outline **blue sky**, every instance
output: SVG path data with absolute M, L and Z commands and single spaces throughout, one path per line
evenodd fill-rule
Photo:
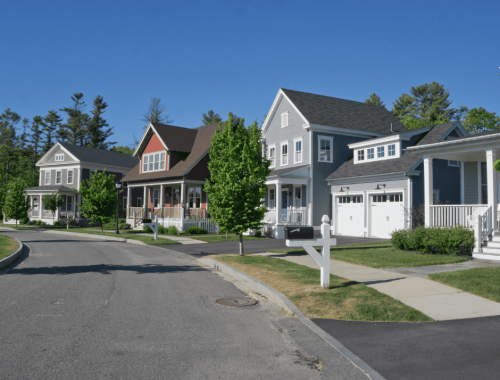
M 159 97 L 176 125 L 191 128 L 201 125 L 201 115 L 211 109 L 223 116 L 231 111 L 251 122 L 256 119 L 261 123 L 280 87 L 353 100 L 362 101 L 375 91 L 390 108 L 396 98 L 412 86 L 437 81 L 449 89 L 454 106 L 483 107 L 500 115 L 500 42 L 500 1 L 423 1 L 413 2 L 391 1 L 227 1 L 223 0 L 211 1 L 26 1 L 19 0 L 0 3 L 0 44 L 3 48 L 0 63 L 0 109 L 9 108 L 28 118 L 71 105 L 70 95 L 82 91 L 89 112 L 95 95 L 102 95 L 109 106 L 105 116 L 115 132 L 112 140 L 121 145 L 133 145 L 133 133 L 138 139 L 142 134 L 141 115 L 145 112 L 152 97 Z

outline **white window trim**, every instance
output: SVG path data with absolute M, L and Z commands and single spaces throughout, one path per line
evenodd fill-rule
M 56 154 L 55 157 L 55 161 L 60 162 L 60 161 L 64 161 L 64 153 L 58 153 L 60 154 Z M 59 159 L 57 158 L 61 157 L 61 159 Z
M 62 174 L 62 170 L 57 170 L 56 173 L 55 183 L 56 185 L 61 184 L 62 184 Z M 61 174 L 60 177 L 60 182 L 57 182 L 58 178 L 58 173 L 60 173 Z
M 74 180 L 74 171 L 73 169 L 69 169 L 67 172 L 67 184 L 73 184 Z M 69 180 L 69 173 L 72 172 L 72 176 L 71 177 L 72 181 L 70 183 Z
M 277 161 L 276 152 L 276 144 L 271 144 L 273 145 L 268 146 L 268 159 L 271 159 L 271 154 L 270 156 L 271 150 L 273 147 L 274 149 L 274 164 L 273 166 L 272 162 L 270 168 L 275 168 L 276 166 L 276 159 Z
M 303 138 L 301 137 L 302 138 L 297 138 L 293 140 L 294 152 L 294 164 L 298 163 L 302 163 L 303 161 Z M 300 142 L 299 141 L 301 142 L 301 159 L 300 161 L 296 161 L 296 142 Z
M 44 185 L 50 185 L 51 181 L 51 171 L 49 170 L 44 172 L 46 173 L 45 174 Z
M 280 118 L 281 128 L 283 128 L 288 127 L 289 123 L 289 115 L 288 111 L 286 112 L 281 113 Z M 284 123 L 283 122 L 284 116 L 286 116 L 286 124 Z
M 160 151 L 150 152 L 146 154 L 143 154 L 141 158 L 141 169 L 142 173 L 156 172 L 161 171 L 165 171 L 166 165 L 166 152 L 163 150 Z M 144 158 L 148 156 L 147 170 L 144 170 Z M 160 155 L 159 156 L 159 161 L 155 161 L 155 158 L 154 160 L 156 154 Z M 153 165 L 153 169 L 149 171 L 149 166 L 152 161 Z M 155 163 L 158 162 L 158 169 L 155 169 Z M 161 161 L 162 153 L 164 154 L 164 161 Z M 163 169 L 162 166 L 162 162 L 164 162 Z M 151 157 L 153 160 L 151 161 Z
M 288 142 L 289 141 L 280 143 L 280 166 L 288 166 L 290 161 L 288 145 L 289 145 Z M 287 163 L 285 164 L 283 164 L 283 151 L 282 147 L 286 145 L 287 147 Z
M 323 136 L 318 136 L 318 162 L 327 163 L 332 163 L 333 161 L 333 137 Z M 330 160 L 321 160 L 321 140 L 331 141 L 330 142 Z
M 448 166 L 453 167 L 460 167 L 460 161 L 456 160 L 448 160 Z M 451 164 L 450 161 L 452 161 L 456 162 L 456 166 L 455 164 Z

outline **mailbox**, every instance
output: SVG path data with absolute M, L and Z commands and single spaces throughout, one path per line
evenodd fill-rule
M 285 239 L 314 239 L 314 228 L 312 227 L 298 227 L 288 226 L 284 228 L 285 235 Z

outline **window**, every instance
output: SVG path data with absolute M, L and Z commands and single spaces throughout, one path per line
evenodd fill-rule
M 295 199 L 295 207 L 298 208 L 302 207 L 301 196 L 301 192 L 302 188 L 300 187 L 296 187 L 295 190 L 294 201 Z
M 45 180 L 44 184 L 46 185 L 50 185 L 51 179 L 51 173 L 50 171 L 46 171 L 45 174 Z
M 269 146 L 269 159 L 271 162 L 270 167 L 275 167 L 276 165 L 276 160 L 275 162 L 276 156 L 276 150 L 275 146 L 271 146 L 270 148 Z
M 481 194 L 482 204 L 488 204 L 488 198 L 487 179 L 487 172 L 486 163 L 481 163 Z
M 269 208 L 275 208 L 275 191 L 274 189 L 270 189 L 269 192 Z
M 164 170 L 166 166 L 166 153 L 164 152 L 158 152 L 154 153 L 148 154 L 143 155 L 143 172 L 150 172 L 155 171 Z
M 332 162 L 332 147 L 333 139 L 331 138 L 319 136 L 319 161 L 322 162 Z
M 192 187 L 188 189 L 188 200 L 189 208 L 201 208 L 201 187 Z
M 73 175 L 74 171 L 72 170 L 68 170 L 67 177 L 67 183 L 69 184 L 73 184 Z
M 56 171 L 56 184 L 61 184 L 62 182 L 62 171 L 58 170 L 60 171 Z
M 339 203 L 350 203 L 351 198 L 349 197 L 339 197 L 338 200 L 339 198 Z
M 137 207 L 141 207 L 143 206 L 143 202 L 142 197 L 138 197 L 137 200 Z
M 453 160 L 448 160 L 448 166 L 455 167 L 459 167 L 459 161 Z
M 364 150 L 358 150 L 358 161 L 363 161 L 364 159 Z
M 374 157 L 374 148 L 371 148 L 367 149 L 367 159 L 373 159 Z
M 402 194 L 392 194 L 390 195 L 389 196 L 389 202 L 402 202 Z
M 395 156 L 395 144 L 391 144 L 393 145 L 388 145 L 388 156 Z
M 298 163 L 302 162 L 302 140 L 297 140 L 293 143 L 295 143 L 295 152 L 294 163 Z
M 373 201 L 374 203 L 381 202 L 387 202 L 387 195 L 374 195 L 373 197 Z
M 286 112 L 281 114 L 281 128 L 287 127 L 288 125 L 288 112 Z
M 377 157 L 379 158 L 384 157 L 384 146 L 380 146 L 382 147 L 377 147 Z
M 283 166 L 288 165 L 288 143 L 285 143 L 281 145 L 281 154 L 282 152 L 281 159 L 281 165 Z
M 64 161 L 64 154 L 56 154 L 55 157 L 55 161 Z

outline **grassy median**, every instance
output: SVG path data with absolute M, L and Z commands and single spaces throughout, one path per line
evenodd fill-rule
M 330 289 L 323 289 L 320 285 L 320 271 L 276 258 L 260 256 L 217 255 L 211 257 L 236 268 L 267 284 L 285 295 L 309 318 L 319 318 L 364 321 L 407 322 L 422 322 L 433 321 L 428 316 L 388 296 L 360 283 L 330 274 Z
M 75 229 L 70 231 L 78 233 L 112 237 L 120 238 L 133 240 L 137 240 L 149 245 L 158 245 L 181 244 L 179 242 L 159 237 L 157 240 L 154 240 L 153 236 L 138 235 L 133 233 L 128 233 L 120 231 L 120 234 L 118 234 L 107 232 L 101 233 L 100 231 L 88 229 Z
M 0 234 L 0 259 L 2 259 L 8 256 L 16 251 L 20 246 L 16 239 L 14 239 L 5 235 Z
M 478 268 L 441 273 L 427 275 L 430 279 L 459 289 L 500 303 L 500 267 L 485 267 L 483 268 Z
M 385 242 L 381 243 L 372 243 L 356 245 L 332 247 L 330 257 L 332 259 L 375 268 L 399 268 L 456 263 L 468 261 L 468 257 L 449 255 L 442 255 L 428 254 L 412 251 L 403 251 L 395 249 L 390 243 Z M 274 253 L 295 254 L 308 254 L 302 249 L 289 249 L 287 250 L 275 250 L 269 251 Z M 316 249 L 320 252 L 320 247 Z

